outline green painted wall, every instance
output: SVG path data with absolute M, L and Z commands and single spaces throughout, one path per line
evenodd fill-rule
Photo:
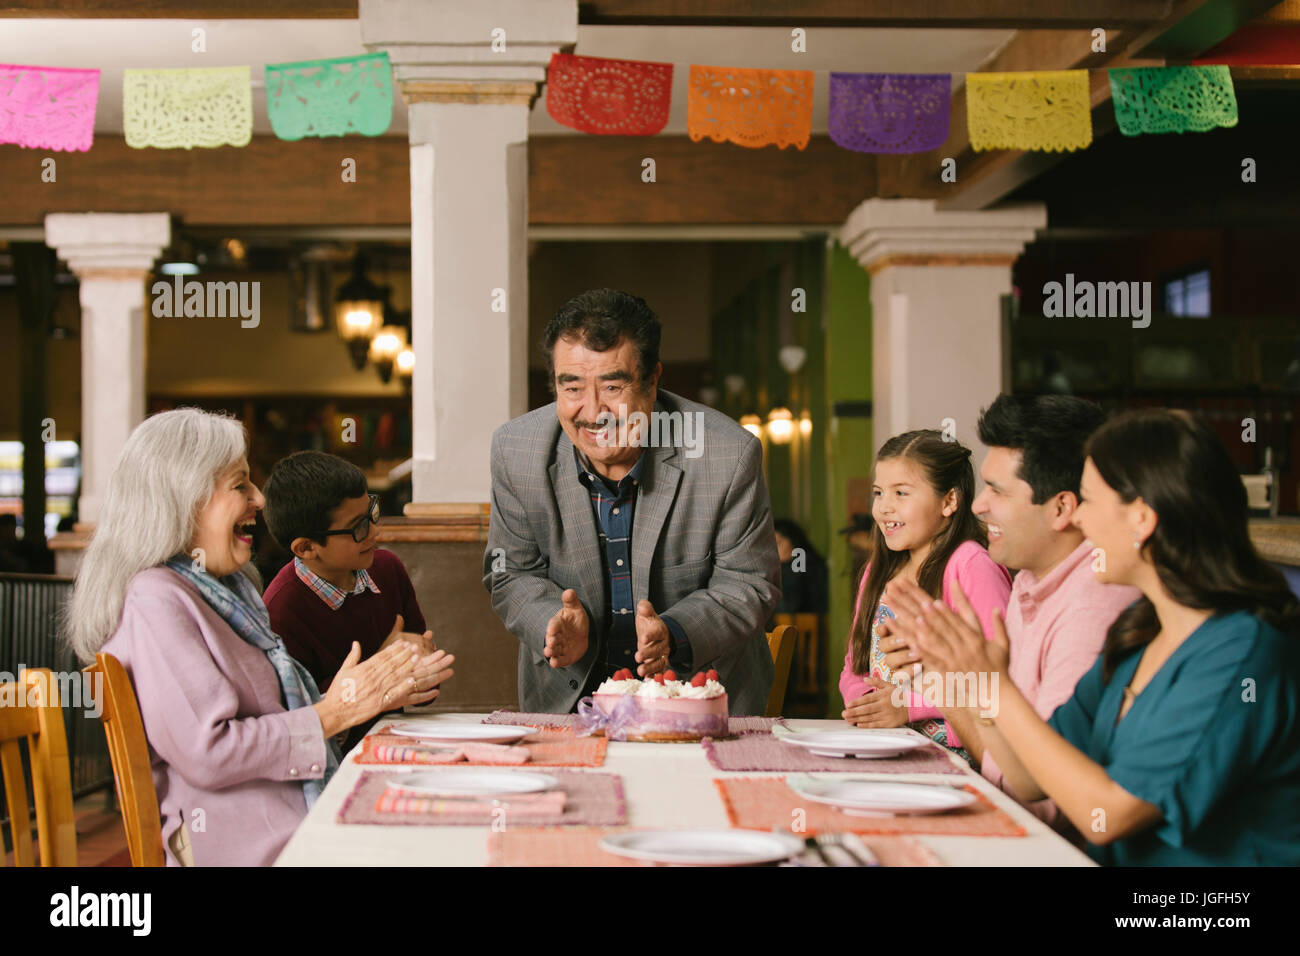
M 870 277 L 844 249 L 819 238 L 796 243 L 771 243 L 746 251 L 728 250 L 718 253 L 716 268 L 744 270 L 728 276 L 733 293 L 718 301 L 711 328 L 712 379 L 720 391 L 719 408 L 736 418 L 751 412 L 764 417 L 777 404 L 789 407 L 797 419 L 806 409 L 812 422 L 811 435 L 782 446 L 764 439 L 765 472 L 775 517 L 793 518 L 806 529 L 814 546 L 829 559 L 831 580 L 830 610 L 822 665 L 823 701 L 811 705 L 837 717 L 841 709 L 837 687 L 850 620 L 851 571 L 845 538 L 835 532 L 847 523 L 846 490 L 848 478 L 869 475 L 872 455 L 871 419 L 832 416 L 835 402 L 868 402 L 871 398 Z M 778 361 L 781 347 L 796 344 L 806 349 L 805 365 L 791 376 Z M 740 394 L 728 394 L 724 378 L 739 373 L 746 383 Z
M 837 687 L 851 624 L 852 595 L 851 564 L 845 535 L 832 533 L 848 523 L 847 488 L 849 478 L 869 476 L 874 452 L 872 419 L 861 417 L 836 417 L 831 413 L 836 402 L 863 402 L 872 400 L 872 343 L 870 279 L 864 268 L 837 242 L 827 256 L 825 354 L 826 417 L 830 423 L 825 446 L 825 499 L 829 507 L 830 549 L 830 609 L 827 634 L 828 716 L 838 716 L 843 706 Z

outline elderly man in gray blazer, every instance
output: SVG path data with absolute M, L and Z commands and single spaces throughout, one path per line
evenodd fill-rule
M 560 309 L 548 325 L 544 341 L 555 402 L 502 425 L 493 436 L 491 520 L 482 578 L 498 615 L 519 640 L 518 683 L 521 709 L 540 712 L 565 712 L 624 666 L 645 678 L 672 668 L 682 680 L 705 669 L 717 669 L 733 714 L 764 714 L 774 669 L 763 630 L 779 598 L 780 567 L 762 464 L 761 442 L 723 413 L 658 389 L 660 322 L 642 299 L 606 288 L 580 294 Z

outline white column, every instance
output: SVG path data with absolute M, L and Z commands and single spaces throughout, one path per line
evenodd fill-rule
M 144 418 L 146 390 L 145 371 L 146 316 L 145 283 L 155 260 L 170 241 L 170 217 L 164 213 L 147 214 L 63 213 L 47 215 L 45 222 L 46 242 L 80 279 L 82 363 L 82 491 L 79 504 L 79 521 L 93 525 L 105 494 L 110 472 L 131 431 Z
M 918 428 L 942 428 L 945 418 L 954 420 L 958 440 L 972 448 L 977 447 L 976 422 L 980 408 L 989 404 L 1003 387 L 1004 333 L 1000 297 L 1011 292 L 1011 267 L 1025 246 L 1046 223 L 1045 205 L 1027 204 L 981 211 L 938 211 L 933 200 L 870 199 L 854 209 L 841 230 L 841 241 L 872 276 L 873 398 L 874 433 L 877 446 L 894 434 Z
M 412 227 L 412 344 L 416 357 L 413 381 L 413 504 L 486 502 L 490 496 L 489 454 L 492 430 L 526 410 L 528 334 L 527 271 L 527 158 L 528 116 L 552 53 L 576 44 L 577 8 L 576 0 L 503 0 L 466 4 L 461 0 L 360 0 L 361 40 L 369 50 L 387 50 L 409 114 Z

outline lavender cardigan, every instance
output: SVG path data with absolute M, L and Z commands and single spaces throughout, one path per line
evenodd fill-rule
M 327 747 L 317 712 L 310 706 L 286 712 L 276 674 L 264 652 L 243 641 L 185 580 L 162 566 L 138 573 L 129 584 L 119 627 L 101 649 L 120 659 L 133 682 L 152 759 L 168 865 L 178 865 L 167 841 L 180 826 L 187 825 L 195 866 L 255 866 L 272 864 L 307 812 L 300 781 L 323 776 Z

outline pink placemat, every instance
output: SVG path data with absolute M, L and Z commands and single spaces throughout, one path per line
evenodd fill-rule
M 770 734 L 773 727 L 779 722 L 783 722 L 784 718 L 773 718 L 753 716 L 734 716 L 729 718 L 729 730 L 731 734 L 737 736 L 747 734 Z
M 599 843 L 606 835 L 627 831 L 621 828 L 577 828 L 513 827 L 501 832 L 490 832 L 488 839 L 488 865 L 510 867 L 605 867 L 652 866 L 657 864 L 634 860 L 608 853 L 599 847 Z M 911 837 L 874 835 L 863 839 L 884 866 L 940 866 L 945 865 L 932 850 Z
M 850 815 L 832 807 L 807 800 L 792 791 L 781 777 L 714 779 L 732 826 L 753 829 L 790 828 L 792 820 L 800 819 L 803 824 L 800 833 L 810 836 L 823 832 L 851 831 L 860 834 L 898 835 L 923 834 L 935 835 L 1017 837 L 1024 836 L 1026 831 L 973 787 L 962 788 L 977 795 L 978 802 L 971 806 L 940 814 L 869 817 Z
M 581 725 L 577 714 L 556 714 L 497 710 L 483 719 L 483 723 L 496 724 L 514 724 L 547 728 L 565 728 L 580 729 Z M 732 735 L 738 735 L 756 733 L 768 733 L 781 718 L 775 718 L 748 716 L 729 717 L 729 730 Z
M 621 826 L 626 822 L 626 802 L 621 778 L 615 774 L 557 770 L 549 772 L 559 779 L 566 796 L 564 811 L 558 825 Z M 362 774 L 338 814 L 337 822 L 345 824 L 414 825 L 486 825 L 480 812 L 472 811 L 460 816 L 444 813 L 434 814 L 378 811 L 376 806 L 388 788 L 388 780 L 392 773 L 381 771 L 370 771 Z M 507 804 L 503 820 L 509 828 L 509 808 Z M 453 766 L 445 768 L 448 772 L 467 772 Z M 533 771 L 519 769 L 508 772 L 529 773 Z
M 498 710 L 483 718 L 482 723 L 495 724 L 512 724 L 548 728 L 566 728 L 575 730 L 580 727 L 578 714 L 539 713 L 535 712 L 515 712 L 504 710 Z
M 946 750 L 931 742 L 925 747 L 895 757 L 866 759 L 826 757 L 814 755 L 804 748 L 784 743 L 771 734 L 749 733 L 729 740 L 706 739 L 703 743 L 706 756 L 715 769 L 729 771 L 783 772 L 830 771 L 865 773 L 918 773 L 963 774 L 963 770 L 952 763 Z
M 436 822 L 448 817 L 456 817 L 456 823 L 465 823 L 471 816 L 474 822 L 502 826 L 508 822 L 512 825 L 560 825 L 568 798 L 564 790 L 510 795 L 507 802 L 492 800 L 467 800 L 417 795 L 390 785 L 378 799 L 374 810 L 385 817 L 394 814 L 408 814 Z
M 456 757 L 455 752 L 443 749 L 421 750 L 422 738 L 379 733 L 364 738 L 361 752 L 353 759 L 357 764 L 374 765 L 411 765 L 415 764 L 444 765 L 458 763 L 485 766 L 522 764 L 535 767 L 575 766 L 596 767 L 603 765 L 608 743 L 603 737 L 580 737 L 569 731 L 543 729 L 514 746 L 468 744 L 462 747 L 464 758 Z M 505 759 L 517 753 L 526 755 L 529 759 L 520 761 Z

